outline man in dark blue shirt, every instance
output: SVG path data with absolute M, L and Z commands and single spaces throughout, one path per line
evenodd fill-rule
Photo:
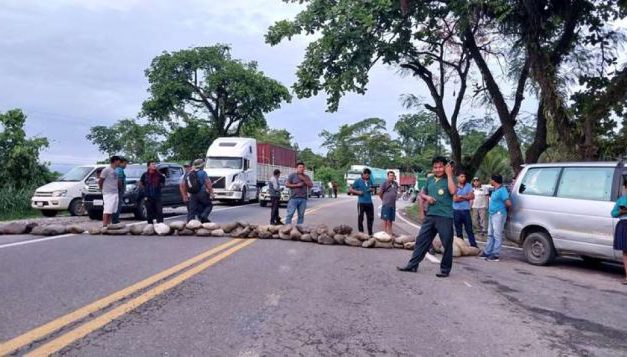
M 373 236 L 374 206 L 372 200 L 373 181 L 370 179 L 371 169 L 365 168 L 362 173 L 361 178 L 357 179 L 350 188 L 350 193 L 358 196 L 358 231 L 364 233 L 363 220 L 364 214 L 366 215 L 368 231 L 369 236 Z

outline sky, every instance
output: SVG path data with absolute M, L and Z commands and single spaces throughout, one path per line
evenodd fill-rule
M 287 4 L 279 0 L 181 0 L 177 1 L 139 0 L 54 0 L 50 1 L 4 0 L 0 15 L 0 112 L 19 107 L 28 115 L 27 134 L 45 136 L 50 140 L 50 147 L 42 153 L 41 158 L 52 163 L 77 164 L 91 163 L 105 157 L 85 138 L 91 126 L 112 124 L 121 118 L 135 118 L 147 96 L 148 83 L 143 73 L 153 58 L 162 52 L 223 43 L 231 44 L 233 57 L 247 61 L 256 60 L 264 73 L 289 87 L 295 82 L 296 67 L 301 62 L 310 37 L 297 37 L 272 48 L 263 41 L 268 27 L 278 20 L 292 18 L 300 9 L 298 4 Z M 284 128 L 291 132 L 300 148 L 310 147 L 321 153 L 319 133 L 324 129 L 334 131 L 342 124 L 351 123 L 370 117 L 379 117 L 387 120 L 390 133 L 399 115 L 406 112 L 398 98 L 408 92 L 428 99 L 428 93 L 415 78 L 400 76 L 395 68 L 378 65 L 371 72 L 367 95 L 348 95 L 342 99 L 339 111 L 327 113 L 325 95 L 283 104 L 280 109 L 267 115 L 269 127 Z

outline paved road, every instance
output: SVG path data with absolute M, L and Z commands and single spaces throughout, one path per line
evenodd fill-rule
M 239 240 L 191 237 L 94 237 L 79 235 L 38 242 L 29 237 L 0 237 L 0 328 L 0 356 L 16 343 L 18 354 L 57 351 L 62 355 L 114 356 L 173 355 L 250 356 L 273 355 L 512 355 L 562 356 L 567 355 L 627 355 L 626 288 L 618 284 L 622 268 L 613 265 L 589 266 L 578 260 L 562 258 L 552 267 L 535 267 L 525 263 L 519 250 L 507 249 L 502 262 L 494 263 L 471 257 L 457 258 L 450 279 L 437 279 L 438 264 L 424 261 L 418 274 L 396 272 L 393 266 L 405 263 L 410 251 L 354 248 L 272 240 Z M 311 201 L 306 223 L 355 224 L 355 199 L 344 197 Z M 269 209 L 253 205 L 238 207 L 217 207 L 212 219 L 219 223 L 242 219 L 256 223 L 268 221 Z M 401 221 L 397 229 L 414 234 L 417 229 Z

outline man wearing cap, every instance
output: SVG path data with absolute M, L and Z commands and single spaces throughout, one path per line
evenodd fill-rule
M 489 210 L 488 237 L 484 251 L 480 256 L 489 261 L 499 261 L 504 228 L 507 216 L 507 209 L 511 207 L 512 205 L 509 194 L 506 188 L 502 185 L 503 179 L 501 175 L 493 175 L 491 178 L 491 184 L 494 188 L 494 190 L 490 195 Z
M 368 233 L 371 237 L 373 235 L 374 207 L 372 197 L 372 193 L 374 186 L 372 180 L 370 179 L 371 171 L 369 168 L 365 168 L 362 173 L 361 178 L 355 180 L 349 190 L 351 194 L 358 196 L 358 228 L 359 232 L 364 232 L 363 222 L 364 214 L 366 215 Z
M 190 195 L 188 221 L 191 216 L 192 219 L 197 217 L 202 222 L 209 222 L 208 217 L 212 210 L 212 204 L 211 200 L 213 196 L 212 182 L 204 170 L 205 161 L 202 159 L 197 159 L 193 161 L 193 166 L 186 179 L 187 183 L 187 191 Z M 197 184 L 193 182 L 197 180 L 198 191 L 193 187 Z

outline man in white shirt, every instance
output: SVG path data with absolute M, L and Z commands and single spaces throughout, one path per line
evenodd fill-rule
M 474 195 L 474 199 L 472 203 L 471 211 L 473 223 L 476 232 L 481 235 L 487 235 L 487 219 L 488 201 L 489 199 L 487 190 L 483 188 L 480 180 L 478 177 L 474 177 L 472 182 L 472 186 Z

